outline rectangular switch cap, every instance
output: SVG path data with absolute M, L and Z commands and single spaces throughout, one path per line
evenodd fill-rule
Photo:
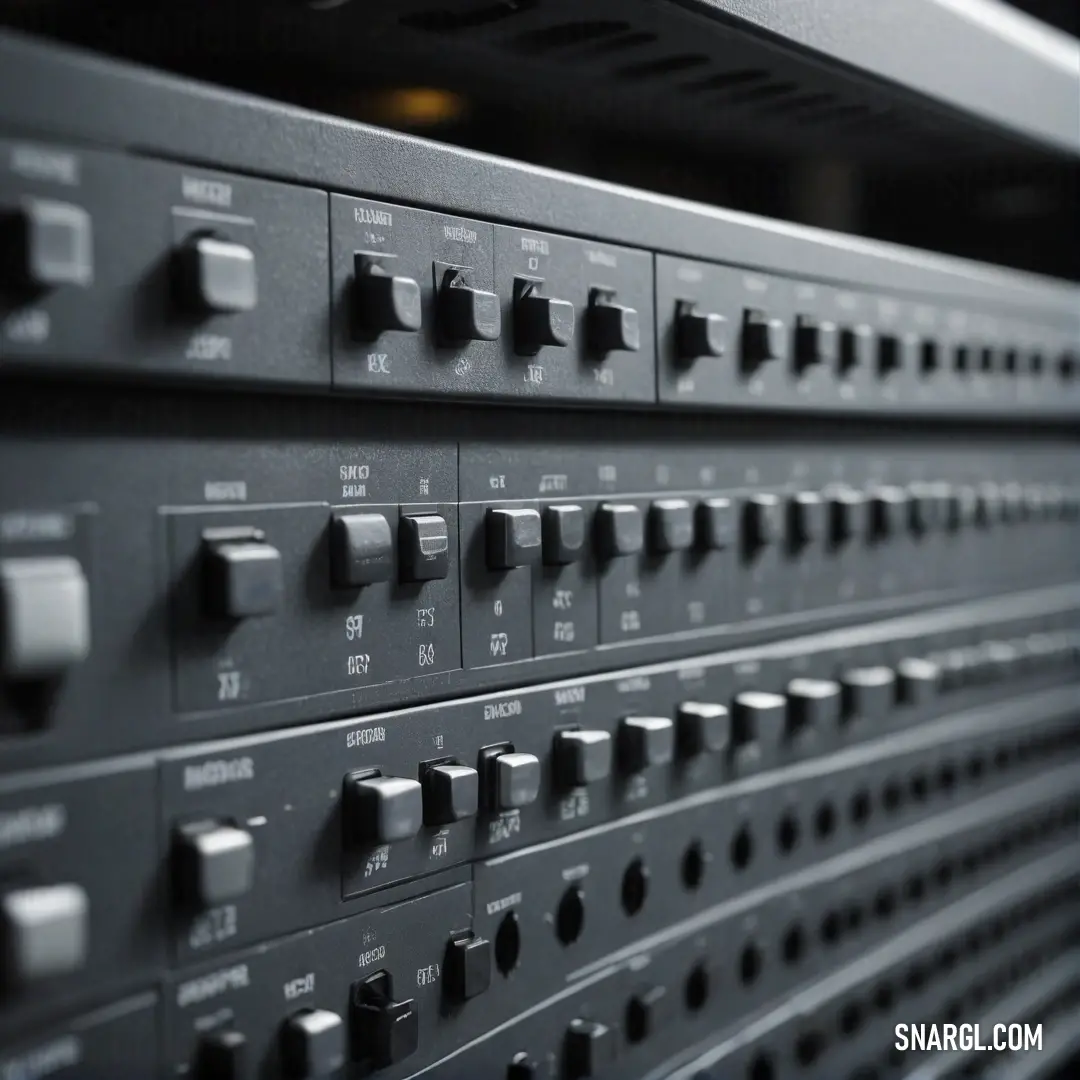
M 339 587 L 357 587 L 389 580 L 393 569 L 393 546 L 390 526 L 385 516 L 377 513 L 349 513 L 339 512 L 334 515 L 331 526 L 331 556 L 333 581 Z
M 85 965 L 88 948 L 89 924 L 89 902 L 85 889 L 73 883 L 16 889 L 0 896 L 0 939 L 3 945 L 2 960 L 3 981 L 10 987 L 17 988 L 47 978 L 76 972 Z
M 39 678 L 57 674 L 86 658 L 90 651 L 91 634 L 88 583 L 78 560 L 69 556 L 7 558 L 0 562 L 0 671 L 7 680 Z

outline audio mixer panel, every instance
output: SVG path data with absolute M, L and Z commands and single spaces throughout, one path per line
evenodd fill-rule
M 1080 831 L 1080 384 L 1077 286 L 617 189 L 233 95 L 0 34 L 0 1077 L 60 1080 L 406 1080 L 786 1080 L 798 1076 L 900 1078 L 921 1064 L 944 1078 L 956 1061 L 889 1055 L 894 1023 L 948 1014 L 1042 1020 L 1050 1062 L 1065 1055 L 1080 1003 Z

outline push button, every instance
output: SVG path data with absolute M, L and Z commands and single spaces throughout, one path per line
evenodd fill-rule
M 273 614 L 281 608 L 284 592 L 284 576 L 280 552 L 267 542 L 263 530 L 252 527 L 224 527 L 205 529 L 202 534 L 204 561 L 203 575 L 205 606 L 208 615 L 226 619 L 240 619 Z
M 499 299 L 495 293 L 473 287 L 468 280 L 469 271 L 465 268 L 445 268 L 437 297 L 437 306 L 440 336 L 449 343 L 457 343 L 475 340 L 497 340 L 501 332 L 501 313 Z
M 745 691 L 738 694 L 735 699 L 734 731 L 736 745 L 741 746 L 755 744 L 763 741 L 776 744 L 786 725 L 787 701 L 783 696 L 774 693 L 759 691 Z
M 412 1055 L 419 1047 L 419 1015 L 414 999 L 396 1000 L 392 997 L 391 980 L 388 972 L 379 972 L 352 987 L 351 1007 L 355 1037 L 353 1056 L 358 1062 L 365 1063 L 376 1069 L 385 1068 Z
M 250 892 L 254 884 L 256 860 L 254 841 L 251 833 L 228 822 L 207 820 L 180 825 L 174 833 L 174 875 L 178 899 L 190 910 L 205 910 L 236 899 Z
M 389 580 L 393 570 L 393 546 L 390 526 L 383 514 L 338 512 L 333 515 L 330 532 L 332 575 L 334 584 L 340 587 L 358 587 Z
M 753 370 L 763 363 L 781 358 L 784 352 L 784 341 L 785 327 L 783 321 L 777 318 L 770 318 L 765 311 L 757 309 L 746 309 L 744 313 L 742 332 L 742 360 L 749 369 Z
M 446 521 L 442 516 L 434 514 L 402 515 L 399 524 L 399 554 L 402 581 L 419 582 L 445 579 L 449 572 L 449 535 Z
M 795 361 L 797 370 L 802 373 L 819 364 L 831 366 L 836 363 L 839 352 L 839 337 L 837 325 L 829 321 L 820 321 L 810 316 L 801 316 L 797 319 L 795 341 Z
M 222 1029 L 205 1034 L 200 1038 L 196 1054 L 194 1072 L 194 1080 L 243 1080 L 247 1077 L 248 1045 L 246 1037 L 239 1031 L 232 1029 Z
M 790 523 L 790 534 L 793 543 L 800 548 L 823 542 L 827 530 L 828 508 L 822 496 L 815 492 L 803 491 L 792 496 L 788 506 Z
M 11 290 L 45 290 L 69 285 L 83 288 L 93 283 L 92 225 L 90 215 L 79 206 L 46 199 L 27 198 L 17 207 L 0 211 L 0 281 Z
M 640 509 L 632 504 L 603 503 L 598 509 L 595 522 L 598 549 L 603 559 L 627 556 L 640 553 L 644 546 L 644 518 Z
M 873 538 L 880 540 L 901 534 L 904 526 L 908 499 L 907 493 L 900 487 L 889 485 L 877 487 L 872 493 L 870 502 L 871 510 L 871 534 Z
M 488 508 L 485 517 L 487 568 L 494 570 L 504 570 L 532 565 L 540 561 L 542 552 L 542 535 L 540 514 L 535 508 Z
M 554 761 L 557 779 L 561 787 L 568 788 L 583 786 L 603 780 L 610 775 L 613 755 L 611 735 L 606 731 L 586 730 L 566 730 L 556 733 L 554 744 Z
M 916 706 L 923 705 L 933 700 L 939 692 L 942 678 L 942 673 L 939 665 L 930 660 L 919 658 L 905 658 L 899 662 L 896 670 L 898 699 L 902 704 Z
M 479 801 L 479 778 L 476 769 L 453 763 L 445 763 L 432 766 L 424 770 L 422 777 L 424 816 L 425 824 L 435 826 L 450 824 L 476 815 Z
M 878 373 L 881 378 L 886 378 L 896 371 L 912 367 L 914 359 L 918 351 L 918 340 L 914 335 L 908 334 L 897 335 L 893 334 L 884 334 L 878 340 Z
M 491 981 L 492 953 L 491 943 L 484 938 L 468 935 L 452 940 L 449 944 L 446 957 L 445 988 L 451 999 L 460 1002 L 469 1000 L 488 990 Z
M 743 521 L 745 546 L 751 552 L 777 543 L 782 537 L 781 505 L 778 496 L 766 493 L 748 496 L 744 504 L 744 517 Z
M 839 547 L 849 542 L 859 533 L 863 531 L 861 519 L 866 500 L 863 494 L 855 489 L 843 484 L 829 489 L 828 500 L 830 536 L 833 545 Z
M 14 888 L 0 895 L 0 979 L 7 990 L 19 990 L 45 979 L 74 973 L 84 967 L 87 958 L 89 930 L 89 902 L 85 889 L 73 883 L 39 887 Z
M 737 530 L 735 509 L 730 498 L 720 496 L 703 499 L 696 508 L 696 532 L 699 545 L 705 550 L 725 550 L 735 543 Z
M 581 506 L 570 504 L 553 504 L 544 508 L 542 516 L 542 547 L 544 564 L 555 566 L 568 565 L 578 561 L 584 552 L 586 533 L 585 512 Z
M 615 303 L 616 291 L 594 288 L 590 293 L 588 312 L 588 331 L 590 348 L 597 353 L 606 353 L 614 351 L 628 351 L 635 352 L 640 349 L 640 330 L 638 313 L 636 309 Z
M 728 749 L 730 734 L 730 715 L 727 707 L 719 703 L 685 702 L 679 705 L 676 716 L 678 744 L 680 755 L 686 758 L 694 758 L 706 753 L 720 753 Z
M 424 805 L 421 783 L 411 779 L 376 775 L 369 771 L 350 775 L 345 778 L 345 806 L 346 822 L 354 842 L 365 845 L 382 845 L 409 839 L 417 835 L 423 823 Z
M 649 538 L 652 551 L 663 554 L 686 550 L 693 546 L 694 538 L 694 518 L 690 503 L 683 499 L 672 498 L 655 500 L 649 508 Z
M 842 688 L 835 681 L 806 678 L 795 678 L 788 684 L 786 693 L 788 702 L 787 731 L 789 738 L 803 737 L 806 732 L 822 733 L 834 730 L 839 726 L 842 708 Z
M 70 556 L 13 557 L 0 560 L 0 675 L 13 681 L 44 678 L 57 675 L 86 658 L 90 653 L 91 634 L 88 584 L 79 561 Z
M 616 1053 L 614 1034 L 610 1028 L 598 1022 L 576 1019 L 569 1024 L 566 1036 L 565 1053 L 566 1076 L 571 1080 L 586 1080 L 597 1076 L 615 1061 Z
M 514 1055 L 507 1069 L 505 1080 L 540 1080 L 542 1074 L 539 1064 L 529 1056 L 527 1052 L 522 1051 Z
M 255 256 L 253 251 L 245 245 L 208 234 L 191 236 L 174 253 L 174 277 L 177 302 L 184 310 L 194 314 L 235 314 L 253 311 L 257 307 L 258 295 Z
M 392 270 L 394 255 L 368 252 L 354 252 L 353 310 L 352 315 L 357 338 L 368 341 L 387 331 L 418 332 L 422 325 L 421 289 L 417 281 L 406 276 L 394 275 Z
M 650 766 L 658 766 L 670 763 L 674 755 L 674 726 L 671 720 L 665 717 L 628 717 L 622 720 L 619 730 L 619 742 L 620 760 L 625 770 L 632 773 L 639 772 Z
M 841 376 L 848 376 L 857 368 L 868 368 L 872 360 L 874 339 L 872 328 L 867 325 L 861 324 L 854 327 L 846 327 L 841 330 L 840 336 L 839 368 Z
M 489 813 L 521 808 L 534 802 L 538 797 L 541 779 L 541 766 L 538 758 L 532 754 L 516 752 L 511 744 L 507 743 L 483 748 L 479 753 L 479 768 L 483 783 L 484 807 Z
M 978 516 L 979 498 L 978 490 L 970 485 L 963 485 L 951 491 L 945 516 L 946 527 L 951 531 L 957 531 L 975 522 Z
M 868 721 L 875 722 L 884 720 L 890 711 L 895 698 L 895 673 L 884 665 L 850 670 L 843 675 L 841 681 L 843 690 L 844 714 L 845 722 Z
M 332 1011 L 311 1008 L 301 1011 L 285 1021 L 281 1033 L 281 1048 L 283 1072 L 290 1080 L 313 1080 L 331 1075 L 344 1065 L 346 1057 L 346 1037 L 344 1024 L 340 1016 Z
M 575 324 L 575 312 L 573 304 L 569 301 L 541 295 L 542 282 L 519 278 L 514 282 L 514 325 L 515 349 L 519 354 L 533 355 L 543 346 L 567 347 L 573 339 Z
M 694 302 L 682 301 L 677 303 L 675 320 L 677 356 L 680 360 L 687 362 L 704 357 L 720 358 L 725 354 L 727 339 L 727 319 L 718 313 L 700 312 Z

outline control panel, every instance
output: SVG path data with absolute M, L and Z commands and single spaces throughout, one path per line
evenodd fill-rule
M 1080 467 L 1076 287 L 685 206 L 79 60 L 0 36 L 0 55 L 52 90 L 78 91 L 86 110 L 24 114 L 44 93 L 0 103 L 0 1078 L 167 1080 L 677 1080 L 901 1077 L 921 1061 L 891 1054 L 895 1024 L 937 1015 L 1042 1021 L 1053 1060 L 1076 1027 L 1080 965 Z M 240 115 L 266 136 L 261 158 L 232 133 Z M 403 184 L 395 153 L 438 163 Z

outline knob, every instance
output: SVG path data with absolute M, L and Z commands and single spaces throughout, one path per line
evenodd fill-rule
M 556 733 L 554 744 L 554 762 L 557 780 L 561 787 L 570 788 L 587 785 L 604 779 L 610 775 L 613 755 L 611 735 L 606 731 L 586 730 L 566 730 Z
M 896 669 L 898 698 L 901 703 L 916 706 L 925 704 L 934 699 L 940 690 L 942 675 L 939 665 L 929 660 L 918 658 L 905 658 L 899 662 Z
M 619 734 L 620 760 L 625 770 L 632 773 L 639 772 L 650 766 L 658 766 L 670 763 L 674 755 L 674 724 L 667 717 L 627 717 L 620 723 Z
M 212 617 L 235 620 L 272 614 L 281 608 L 284 596 L 284 577 L 281 553 L 267 542 L 264 531 L 252 526 L 207 528 L 202 532 L 204 601 L 206 613 Z
M 394 255 L 379 253 L 355 252 L 354 257 L 354 276 L 352 296 L 354 326 L 360 339 L 371 339 L 386 331 L 418 332 L 422 324 L 421 288 L 414 278 L 392 274 Z
M 686 550 L 693 546 L 694 538 L 694 516 L 690 503 L 684 499 L 671 498 L 655 500 L 650 506 L 648 519 L 650 547 L 653 552 L 664 554 Z
M 684 702 L 679 705 L 676 716 L 677 736 L 680 755 L 692 759 L 705 753 L 717 753 L 725 751 L 729 744 L 731 722 L 728 707 L 718 703 Z
M 297 1013 L 284 1022 L 281 1033 L 281 1049 L 283 1073 L 292 1080 L 309 1080 L 329 1076 L 344 1065 L 346 1057 L 346 1038 L 344 1025 L 340 1015 L 327 1010 L 310 1008 Z
M 476 288 L 469 281 L 469 271 L 464 268 L 450 268 L 445 271 L 437 296 L 437 311 L 440 336 L 448 343 L 459 343 L 474 340 L 497 340 L 501 332 L 501 313 L 499 299 L 495 293 Z
M 758 493 L 748 497 L 744 504 L 744 536 L 746 548 L 752 552 L 778 542 L 782 536 L 781 507 L 779 497 L 769 493 Z
M 491 983 L 492 951 L 491 943 L 485 939 L 468 933 L 451 940 L 447 950 L 445 970 L 445 991 L 452 1000 L 462 1002 L 472 999 L 487 990 Z
M 788 703 L 787 726 L 788 736 L 794 738 L 805 732 L 823 732 L 836 729 L 839 725 L 842 707 L 842 687 L 834 681 L 808 678 L 797 678 L 788 683 L 786 694 Z
M 791 497 L 789 504 L 790 534 L 794 543 L 800 548 L 823 541 L 827 530 L 829 508 L 822 496 L 815 492 L 806 491 L 797 493 Z
M 640 553 L 644 546 L 644 518 L 641 510 L 633 504 L 602 503 L 597 511 L 595 521 L 597 545 L 601 556 L 608 559 L 627 556 Z
M 538 758 L 533 754 L 516 752 L 510 743 L 481 749 L 479 758 L 484 794 L 484 805 L 487 810 L 496 812 L 520 808 L 535 802 L 538 796 L 541 780 L 541 766 Z
M 445 579 L 449 572 L 449 535 L 446 519 L 436 514 L 402 515 L 399 524 L 399 555 L 402 581 L 419 582 Z
M 232 901 L 250 892 L 254 886 L 256 861 L 254 841 L 250 832 L 227 821 L 210 819 L 185 823 L 177 827 L 174 833 L 173 862 L 174 880 L 178 901 L 189 910 L 201 911 Z
M 390 525 L 384 515 L 375 513 L 355 513 L 337 512 L 332 516 L 330 533 L 332 581 L 339 587 L 353 588 L 389 580 L 393 571 L 393 545 Z
M 703 357 L 722 357 L 726 352 L 727 320 L 722 314 L 707 312 L 700 312 L 694 302 L 680 301 L 676 307 L 675 327 L 677 353 L 680 360 L 690 361 Z
M 863 323 L 854 327 L 845 327 L 840 331 L 839 367 L 841 375 L 847 375 L 857 368 L 866 368 L 870 365 L 873 353 L 874 335 L 871 327 Z
M 246 1037 L 239 1031 L 232 1029 L 218 1029 L 200 1037 L 196 1052 L 194 1074 L 195 1080 L 242 1080 L 247 1076 L 248 1046 Z
M 638 312 L 633 308 L 614 303 L 616 294 L 613 290 L 593 289 L 590 293 L 588 316 L 589 346 L 592 350 L 599 353 L 607 353 L 613 351 L 638 351 L 640 347 L 640 329 Z
M 526 355 L 535 354 L 542 346 L 567 347 L 573 339 L 575 324 L 575 312 L 573 304 L 567 300 L 551 298 L 540 294 L 541 282 L 516 278 L 514 286 L 514 330 L 516 352 Z
M 413 779 L 383 776 L 369 770 L 347 775 L 344 784 L 344 810 L 347 829 L 353 841 L 364 846 L 381 845 L 409 839 L 417 835 L 423 823 L 424 802 L 421 784 Z
M 92 225 L 90 215 L 78 206 L 48 199 L 28 198 L 13 208 L 0 209 L 0 283 L 12 290 L 40 291 L 65 286 L 87 287 L 93 282 Z
M 558 566 L 572 564 L 580 559 L 584 551 L 586 535 L 585 511 L 581 506 L 572 504 L 554 504 L 544 507 L 541 526 L 543 561 L 545 565 Z
M 0 560 L 0 673 L 6 680 L 17 681 L 54 677 L 84 660 L 90 653 L 91 635 L 89 584 L 78 560 L 69 556 L 26 556 Z
M 351 991 L 351 1010 L 355 1040 L 353 1058 L 375 1069 L 385 1068 L 410 1056 L 417 1050 L 419 1043 L 419 1015 L 414 999 L 395 1000 L 392 995 L 391 978 L 387 972 L 381 971 L 354 985 Z
M 599 1022 L 576 1019 L 570 1022 L 567 1032 L 565 1046 L 565 1075 L 571 1080 L 587 1080 L 598 1075 L 610 1064 L 614 1062 L 616 1049 L 613 1031 Z
M 13 887 L 0 893 L 0 983 L 6 991 L 18 991 L 50 978 L 73 974 L 85 966 L 89 947 L 89 903 L 86 891 L 78 884 L 58 884 L 46 886 Z
M 538 510 L 530 508 L 489 508 L 485 514 L 487 567 L 493 570 L 503 570 L 533 565 L 540 562 L 542 551 L 541 517 Z
M 255 256 L 250 247 L 207 233 L 192 235 L 173 254 L 174 291 L 177 303 L 184 310 L 195 315 L 235 314 L 253 311 L 257 307 L 258 295 Z
M 476 815 L 479 801 L 479 776 L 475 769 L 455 763 L 443 763 L 426 768 L 422 776 L 424 823 L 431 826 L 442 826 Z
M 756 309 L 749 309 L 744 312 L 742 332 L 742 358 L 745 364 L 752 369 L 763 363 L 781 358 L 784 352 L 784 339 L 785 327 L 783 321 L 777 318 L 769 318 L 766 312 Z
M 795 341 L 795 359 L 796 367 L 799 372 L 804 372 L 814 366 L 821 364 L 832 366 L 836 362 L 839 352 L 839 335 L 837 326 L 829 321 L 820 321 L 810 316 L 801 316 L 797 319 Z
M 884 665 L 849 670 L 840 678 L 843 690 L 844 716 L 845 722 L 884 720 L 892 708 L 895 697 L 895 673 Z

